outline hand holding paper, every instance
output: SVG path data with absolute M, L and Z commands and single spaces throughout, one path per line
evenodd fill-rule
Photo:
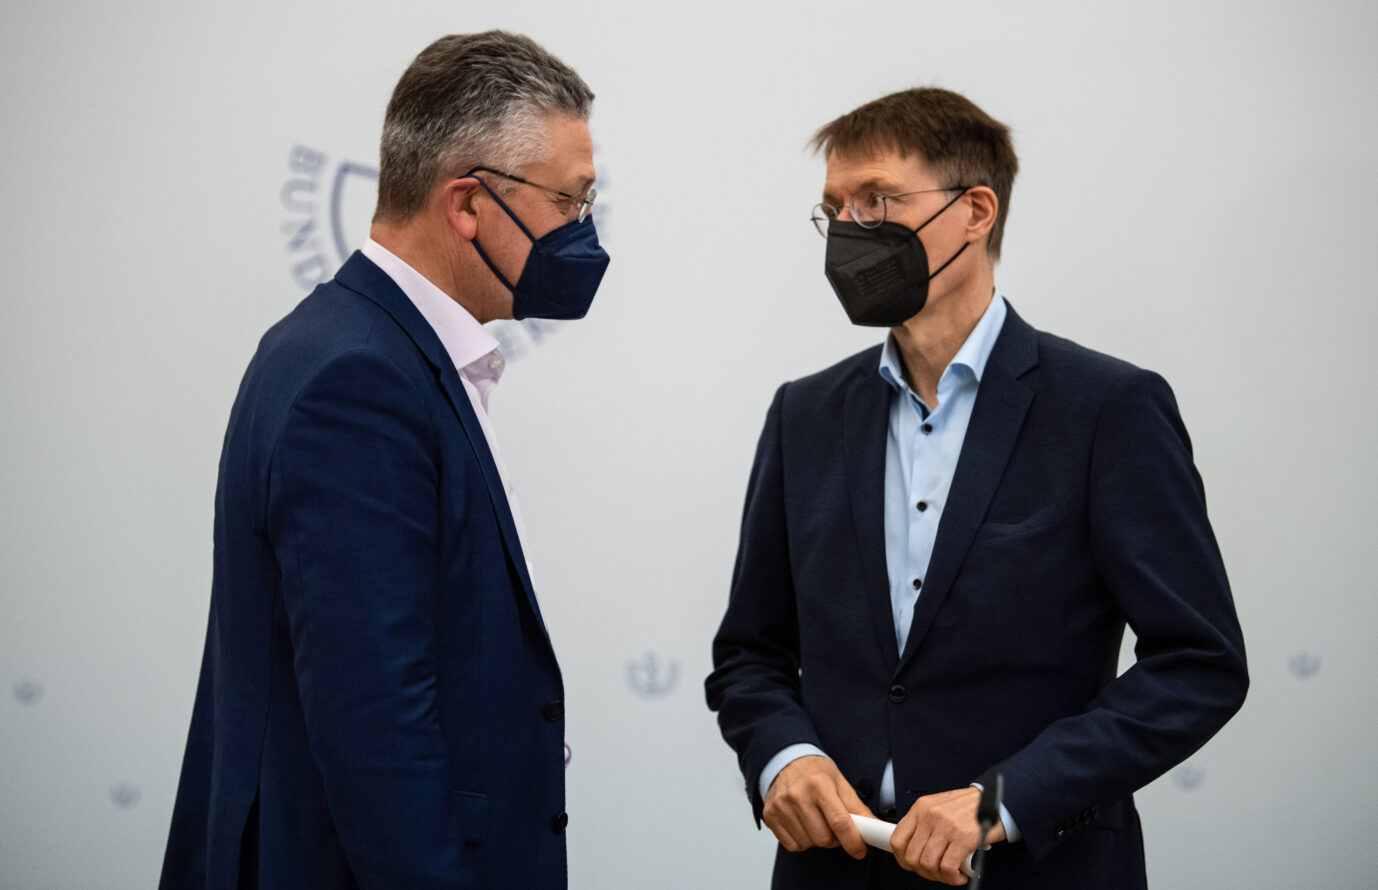
M 891 837 L 897 825 L 879 819 L 853 814 L 851 817 L 863 839 L 870 846 L 892 853 Z M 966 860 L 961 867 L 962 874 L 973 877 L 972 862 L 972 854 L 968 854 Z
M 977 815 L 981 791 L 975 787 L 966 787 L 919 797 L 894 830 L 891 840 L 893 851 L 900 866 L 923 877 L 951 885 L 965 885 L 967 881 L 962 868 L 981 842 L 982 834 Z M 985 838 L 987 842 L 994 843 L 1005 839 L 1004 826 L 997 822 Z
M 769 787 L 764 803 L 763 820 L 787 851 L 797 852 L 815 847 L 831 848 L 841 846 L 854 858 L 861 859 L 866 855 L 866 846 L 849 817 L 853 813 L 871 814 L 832 761 L 824 756 L 810 755 L 798 758 L 785 766 Z

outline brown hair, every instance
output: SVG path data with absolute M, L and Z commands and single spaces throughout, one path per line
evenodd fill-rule
M 998 213 L 989 234 L 988 253 L 992 260 L 998 259 L 1013 181 L 1019 167 L 1008 127 L 992 118 L 968 99 L 947 89 L 920 87 L 894 93 L 870 102 L 826 124 L 817 131 L 809 145 L 821 154 L 849 158 L 873 156 L 894 151 L 906 158 L 915 155 L 930 168 L 943 186 L 988 186 L 998 198 Z

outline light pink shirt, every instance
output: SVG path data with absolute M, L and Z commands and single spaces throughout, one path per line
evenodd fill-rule
M 490 394 L 502 376 L 506 363 L 495 338 L 464 308 L 408 264 L 370 238 L 359 250 L 389 276 L 412 302 L 436 334 L 454 365 L 473 406 L 501 479 L 509 507 L 522 544 L 523 553 L 527 554 L 526 535 L 512 484 L 499 450 L 487 409 Z M 531 561 L 527 555 L 528 574 L 531 574 Z

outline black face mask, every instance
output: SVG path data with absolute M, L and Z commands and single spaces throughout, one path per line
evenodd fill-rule
M 964 244 L 949 260 L 930 274 L 927 252 L 916 234 L 970 190 L 962 189 L 960 193 L 915 229 L 888 220 L 875 228 L 866 228 L 854 222 L 833 219 L 828 226 L 825 273 L 852 323 L 864 326 L 895 327 L 922 311 L 925 305 L 930 281 L 960 255 L 968 245 Z

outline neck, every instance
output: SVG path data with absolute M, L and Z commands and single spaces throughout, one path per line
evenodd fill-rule
M 976 271 L 965 279 L 949 282 L 954 288 L 937 294 L 932 292 L 923 310 L 903 324 L 892 329 L 909 385 L 925 403 L 934 409 L 938 408 L 937 389 L 941 376 L 980 320 L 987 308 L 994 293 L 993 266 L 984 262 Z M 951 266 L 938 277 L 954 271 Z
M 461 267 L 445 240 L 429 228 L 415 223 L 395 224 L 383 221 L 375 221 L 370 228 L 370 238 L 401 259 L 461 306 L 482 324 L 491 320 L 478 300 L 473 299 L 474 289 L 459 287 L 466 273 Z

